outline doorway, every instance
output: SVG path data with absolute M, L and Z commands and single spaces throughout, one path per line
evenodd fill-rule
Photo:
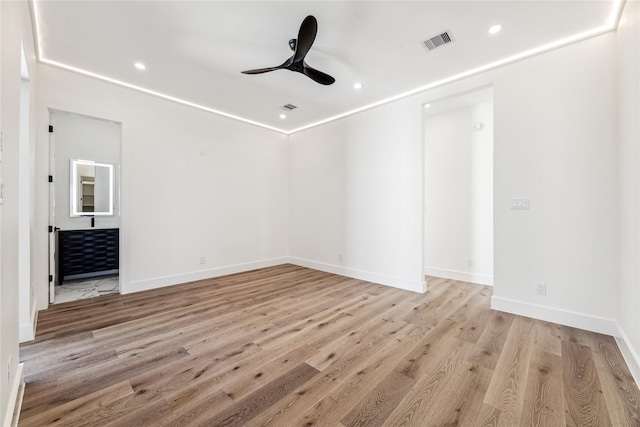
M 424 275 L 488 285 L 493 284 L 493 88 L 483 89 L 457 95 L 425 104 L 423 109 L 424 197 L 423 235 Z
M 50 168 L 53 181 L 50 192 L 50 214 L 52 226 L 50 230 L 50 303 L 59 303 L 120 292 L 119 250 L 120 210 L 119 206 L 120 168 L 122 128 L 121 123 L 58 110 L 50 110 Z

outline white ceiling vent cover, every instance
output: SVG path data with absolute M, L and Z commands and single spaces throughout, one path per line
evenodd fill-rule
M 431 38 L 422 42 L 424 48 L 428 51 L 430 51 L 438 47 L 448 43 L 453 42 L 452 41 L 447 31 L 441 34 Z
M 281 107 L 281 108 L 287 111 L 291 111 L 297 108 L 297 106 L 291 104 L 287 104 Z

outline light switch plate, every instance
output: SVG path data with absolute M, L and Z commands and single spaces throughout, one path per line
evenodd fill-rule
M 511 210 L 529 210 L 530 208 L 530 200 L 528 199 L 512 199 L 511 208 Z

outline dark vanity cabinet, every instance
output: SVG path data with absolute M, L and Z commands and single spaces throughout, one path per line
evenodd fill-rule
M 102 272 L 119 269 L 119 229 L 115 228 L 106 229 L 58 230 L 58 242 L 57 257 L 58 261 L 57 278 L 58 284 L 62 284 L 65 277 L 76 275 Z

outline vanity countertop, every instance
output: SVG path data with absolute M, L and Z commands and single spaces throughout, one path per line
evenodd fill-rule
M 56 230 L 60 232 L 76 231 L 80 231 L 99 230 L 106 230 L 119 229 L 119 227 L 86 227 L 84 228 L 61 229 Z

